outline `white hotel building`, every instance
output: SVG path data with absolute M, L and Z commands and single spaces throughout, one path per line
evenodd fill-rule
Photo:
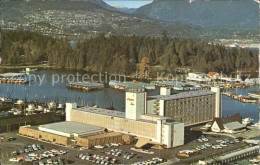
M 99 127 L 105 128 L 109 130 L 135 136 L 139 138 L 137 144 L 140 144 L 139 147 L 149 143 L 162 145 L 167 148 L 170 148 L 183 145 L 184 143 L 184 122 L 180 122 L 177 120 L 173 120 L 173 117 L 168 117 L 163 113 L 156 114 L 153 110 L 153 105 L 147 99 L 146 92 L 136 90 L 126 91 L 125 106 L 125 112 L 121 112 L 113 110 L 109 110 L 100 108 L 88 107 L 83 107 L 77 108 L 77 104 L 73 103 L 66 103 L 66 121 L 76 122 Z M 217 114 L 215 111 L 215 106 L 216 96 L 214 92 L 205 93 L 214 99 L 210 100 L 214 106 L 209 109 L 208 117 L 210 121 Z M 163 88 L 161 89 L 165 91 L 164 94 L 170 96 L 169 90 Z M 154 101 L 164 102 L 164 100 L 159 98 L 155 98 Z M 191 96 L 196 98 L 196 92 Z M 196 104 L 195 100 L 192 104 Z M 207 109 L 203 110 L 203 111 L 207 112 Z

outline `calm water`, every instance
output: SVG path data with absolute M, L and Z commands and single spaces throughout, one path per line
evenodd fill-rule
M 44 97 L 48 98 L 48 102 L 55 100 L 58 98 L 61 103 L 65 98 L 67 98 L 66 102 L 74 102 L 80 100 L 78 104 L 83 104 L 85 101 L 85 105 L 97 105 L 103 108 L 110 108 L 112 102 L 114 108 L 119 111 L 124 111 L 125 107 L 125 92 L 122 90 L 110 88 L 105 88 L 105 89 L 86 92 L 75 90 L 68 89 L 66 86 L 67 81 L 57 83 L 52 87 L 52 75 L 57 74 L 61 76 L 63 74 L 75 74 L 75 71 L 53 70 L 40 70 L 35 72 L 35 74 L 41 76 L 46 75 L 41 86 L 39 84 L 39 80 L 32 84 L 22 85 L 0 84 L 0 96 L 6 96 L 8 91 L 13 91 L 12 97 L 19 98 L 23 99 L 27 90 L 29 94 L 29 100 L 33 100 L 37 97 L 43 99 Z M 231 115 L 235 113 L 240 113 L 243 118 L 248 117 L 253 118 L 255 122 L 259 121 L 259 113 L 258 104 L 254 104 L 242 103 L 225 96 L 223 96 L 223 116 Z M 232 92 L 236 92 L 239 94 L 247 95 L 247 92 L 253 90 L 258 90 L 257 86 L 245 89 L 233 89 Z M 148 95 L 152 95 L 160 93 L 158 88 L 154 91 L 148 92 Z M 86 74 L 86 72 L 80 72 L 80 74 Z M 18 72 L 18 70 L 10 70 L 13 71 Z

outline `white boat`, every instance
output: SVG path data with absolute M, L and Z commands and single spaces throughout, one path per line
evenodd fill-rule
M 3 102 L 13 102 L 12 98 L 6 97 L 0 97 L 0 101 Z
M 17 109 L 16 108 L 13 112 L 14 115 L 21 115 L 22 113 L 23 112 Z
M 17 100 L 16 104 L 20 105 L 24 103 L 24 101 L 22 100 Z
M 12 162 L 20 162 L 20 160 L 16 158 L 10 158 L 9 161 Z
M 43 106 L 38 106 L 36 110 L 36 111 L 41 112 L 45 111 L 44 110 Z
M 248 125 L 252 124 L 253 120 L 254 119 L 248 118 L 246 118 L 242 120 L 242 124 L 244 125 Z
M 57 106 L 58 109 L 63 109 L 64 108 L 64 104 L 58 104 L 58 108 Z
M 49 108 L 50 109 L 56 109 L 57 107 L 55 102 L 53 100 L 51 103 L 50 101 Z

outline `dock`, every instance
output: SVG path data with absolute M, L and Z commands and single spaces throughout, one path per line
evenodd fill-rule
M 78 89 L 86 91 L 98 89 L 102 89 L 104 88 L 104 84 L 95 82 L 72 82 L 74 83 L 69 83 L 65 86 L 69 87 L 67 88 Z
M 235 93 L 227 92 L 223 92 L 222 94 L 232 98 L 241 102 L 246 103 L 259 103 L 259 100 L 256 98 L 251 97 L 249 96 L 239 95 Z
M 219 157 L 215 159 L 215 161 L 221 164 L 225 164 L 232 161 L 246 157 L 251 156 L 249 155 L 254 155 L 258 153 L 259 153 L 259 145 L 258 145 L 248 148 L 233 152 L 229 154 L 222 156 Z
M 26 84 L 30 82 L 29 75 L 24 73 L 3 73 L 5 74 L 0 74 L 0 83 L 18 84 Z

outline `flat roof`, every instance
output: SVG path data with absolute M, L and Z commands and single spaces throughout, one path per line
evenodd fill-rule
M 182 92 L 177 94 L 169 95 L 165 95 L 167 96 L 162 95 L 148 96 L 148 98 L 153 99 L 168 100 L 180 99 L 185 98 L 200 96 L 208 95 L 212 94 L 216 94 L 214 92 L 202 90 L 197 90 L 199 91 L 194 91 Z
M 63 122 L 59 122 L 48 124 L 38 126 L 39 130 L 45 131 L 51 133 L 58 134 L 66 136 L 69 136 L 73 134 L 81 134 L 96 131 L 101 130 L 99 131 L 103 130 L 103 128 L 95 126 L 84 124 L 76 122 L 72 122 L 67 121 Z
M 104 86 L 104 84 L 95 82 L 73 82 L 68 84 L 69 85 L 73 85 L 85 87 L 99 87 L 102 86 L 100 87 Z
M 86 106 L 86 107 L 75 108 L 75 110 L 83 111 L 93 113 L 104 115 L 110 116 L 114 117 L 125 118 L 125 112 L 115 111 L 117 110 L 111 110 L 100 108 L 98 108 Z

